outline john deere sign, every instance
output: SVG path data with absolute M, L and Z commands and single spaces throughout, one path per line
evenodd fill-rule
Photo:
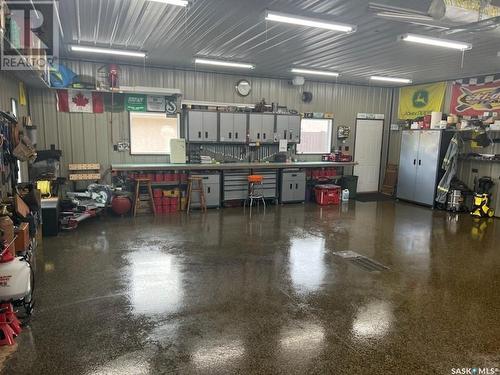
M 399 119 L 413 119 L 427 115 L 434 111 L 441 111 L 444 99 L 446 87 L 446 82 L 439 83 L 404 87 L 400 89 L 399 111 Z

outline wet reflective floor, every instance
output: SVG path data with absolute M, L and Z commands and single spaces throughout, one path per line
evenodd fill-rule
M 77 231 L 46 239 L 37 259 L 36 311 L 30 328 L 24 331 L 13 348 L 0 348 L 1 374 L 136 374 L 190 373 L 357 374 L 451 374 L 454 368 L 500 368 L 500 220 L 474 222 L 468 215 L 457 216 L 404 203 L 384 202 L 372 203 L 350 202 L 347 206 L 321 208 L 315 205 L 292 205 L 269 207 L 265 214 L 254 211 L 251 218 L 239 208 L 157 218 L 105 218 L 83 223 Z M 335 254 L 350 249 L 390 268 L 384 272 L 371 272 Z

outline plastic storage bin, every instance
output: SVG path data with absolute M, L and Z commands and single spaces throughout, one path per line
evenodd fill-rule
M 336 185 L 328 184 L 326 185 L 316 185 L 315 190 L 316 202 L 320 205 L 338 205 L 340 202 L 341 187 Z

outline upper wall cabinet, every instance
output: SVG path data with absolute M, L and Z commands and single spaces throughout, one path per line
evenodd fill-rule
M 285 139 L 290 143 L 300 143 L 301 116 L 297 115 L 262 113 L 221 112 L 196 110 L 189 110 L 185 112 L 186 124 L 186 136 L 189 142 L 214 142 L 240 144 L 244 144 L 248 141 L 252 143 L 271 144 Z
M 297 115 L 276 115 L 276 134 L 278 140 L 282 140 L 286 139 L 290 143 L 300 143 L 300 131 L 301 117 Z
M 218 133 L 218 112 L 198 111 L 188 111 L 187 123 L 188 131 L 187 130 L 188 137 L 189 142 L 216 142 Z
M 269 114 L 251 113 L 249 116 L 249 138 L 250 142 L 269 143 L 274 143 L 274 121 L 275 117 L 274 114 Z
M 227 143 L 246 143 L 247 123 L 247 114 L 243 113 L 238 113 L 220 112 L 220 120 L 219 124 L 220 128 L 220 142 Z

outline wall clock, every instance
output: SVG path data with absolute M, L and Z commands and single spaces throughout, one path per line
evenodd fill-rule
M 238 81 L 235 87 L 236 90 L 238 94 L 244 97 L 248 96 L 249 95 L 251 91 L 251 87 L 250 82 L 249 82 L 246 80 L 241 80 L 239 81 Z

